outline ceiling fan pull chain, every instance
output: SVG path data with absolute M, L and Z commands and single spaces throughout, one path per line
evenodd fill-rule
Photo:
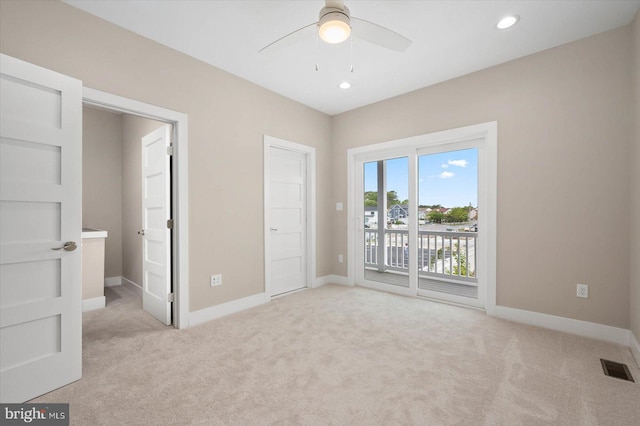
M 353 38 L 351 35 L 350 40 L 350 61 L 351 63 L 350 67 L 350 71 L 352 74 L 354 70 L 353 61 Z
M 317 30 L 316 32 L 316 59 L 315 70 L 318 71 L 319 71 L 319 63 L 318 65 L 319 59 L 319 36 Z

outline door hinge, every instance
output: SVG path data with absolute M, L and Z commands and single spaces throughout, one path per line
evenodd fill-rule
M 175 301 L 175 294 L 173 293 L 169 293 L 168 296 L 168 302 L 170 303 L 174 303 Z
M 167 228 L 169 229 L 173 229 L 174 225 L 174 220 L 172 219 L 168 219 L 167 222 Z
M 167 146 L 167 154 L 168 156 L 172 156 L 174 153 L 173 148 L 173 144 L 171 144 Z

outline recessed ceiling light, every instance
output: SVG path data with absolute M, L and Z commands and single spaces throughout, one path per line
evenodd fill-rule
M 504 17 L 498 22 L 497 27 L 499 29 L 507 29 L 515 25 L 520 19 L 521 18 L 517 15 L 509 15 Z
M 352 86 L 351 85 L 349 82 L 345 81 L 341 83 L 340 82 L 339 87 L 342 89 L 348 89 Z

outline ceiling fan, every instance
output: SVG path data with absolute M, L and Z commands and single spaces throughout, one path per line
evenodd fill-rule
M 349 10 L 342 0 L 326 0 L 324 5 L 319 14 L 319 20 L 294 31 L 276 40 L 259 50 L 262 53 L 276 46 L 282 45 L 285 40 L 289 41 L 306 36 L 308 30 L 317 26 L 317 34 L 319 38 L 328 43 L 333 44 L 341 43 L 349 38 L 353 29 L 353 36 L 384 48 L 403 53 L 413 42 L 409 39 L 387 28 L 374 23 L 351 16 Z

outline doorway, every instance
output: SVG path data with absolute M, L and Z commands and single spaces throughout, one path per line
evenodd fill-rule
M 157 315 L 168 320 L 159 319 L 166 324 L 170 324 L 177 328 L 184 328 L 188 327 L 188 249 L 188 163 L 187 158 L 188 118 L 185 114 L 88 88 L 83 88 L 83 105 L 98 108 L 119 114 L 123 114 L 149 123 L 153 119 L 160 127 L 164 122 L 170 129 L 168 135 L 171 139 L 171 146 L 163 148 L 163 154 L 170 154 L 170 159 L 167 163 L 169 182 L 165 182 L 171 189 L 167 197 L 166 207 L 170 213 L 170 222 L 158 221 L 157 215 L 151 216 L 149 210 L 145 216 L 141 212 L 136 216 L 141 219 L 146 218 L 154 221 L 154 225 L 146 228 L 164 229 L 171 241 L 168 256 L 171 260 L 165 265 L 168 279 L 163 290 L 158 288 L 157 279 L 144 279 L 145 272 L 138 274 L 140 281 L 139 286 L 132 286 L 130 282 L 122 280 L 123 284 L 143 295 L 146 287 L 156 293 L 158 302 L 162 301 L 163 309 L 166 313 Z M 149 236 L 141 223 L 139 227 L 123 229 L 123 235 L 137 239 L 140 248 L 144 238 Z M 140 153 L 139 164 L 142 165 L 142 138 L 147 132 L 137 134 L 137 144 L 134 148 Z M 143 265 L 142 248 L 138 251 L 132 243 L 133 251 L 139 254 L 139 265 Z M 140 193 L 131 195 L 142 199 L 143 181 L 140 176 Z M 155 180 L 153 188 L 158 189 Z M 148 247 L 153 250 L 158 247 Z M 158 151 L 153 155 L 157 157 Z
M 83 106 L 83 284 L 83 307 L 103 307 L 115 297 L 114 286 L 123 286 L 141 298 L 143 309 L 165 325 L 172 325 L 171 305 L 166 296 L 172 292 L 171 273 L 171 211 L 171 157 L 167 151 L 171 139 L 172 125 L 160 121 L 89 106 Z M 96 301 L 102 301 L 101 306 L 96 306 Z
M 493 122 L 348 150 L 349 182 L 349 278 L 357 285 L 410 296 L 418 296 L 481 309 L 493 314 L 495 307 L 496 180 L 497 125 Z

